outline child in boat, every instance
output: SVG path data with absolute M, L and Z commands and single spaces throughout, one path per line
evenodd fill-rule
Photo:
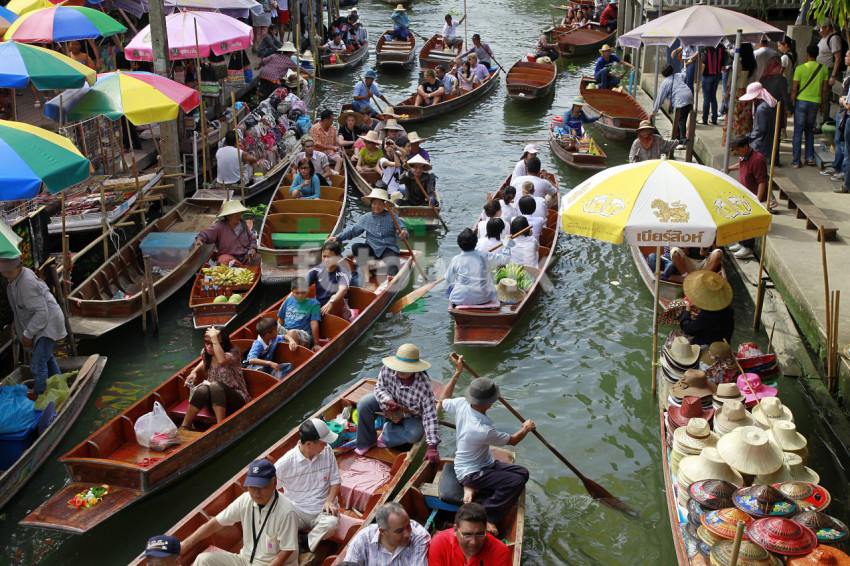
M 501 216 L 501 206 L 499 201 L 495 200 L 488 200 L 483 207 L 483 212 L 476 229 L 476 235 L 479 239 L 487 237 L 487 225 L 489 220 Z
M 299 345 L 310 348 L 315 352 L 320 351 L 319 340 L 319 324 L 321 320 L 321 306 L 316 299 L 308 297 L 309 285 L 306 279 L 298 276 L 291 284 L 291 294 L 283 303 L 277 315 L 278 327 L 278 334 L 283 335 L 289 344 L 290 350 L 295 351 Z
M 503 199 L 498 199 L 502 210 L 501 217 L 508 228 L 511 221 L 515 216 L 519 215 L 519 213 L 516 202 L 516 189 L 512 186 L 508 186 L 503 189 L 502 193 Z
M 332 314 L 340 317 L 347 321 L 351 319 L 351 313 L 347 300 L 348 290 L 352 284 L 351 279 L 352 274 L 344 264 L 340 264 L 342 257 L 342 246 L 337 242 L 325 241 L 321 249 L 322 262 L 311 269 L 306 276 L 308 284 L 315 284 L 316 299 L 320 303 L 322 315 Z
M 320 187 L 321 183 L 318 175 L 316 175 L 313 163 L 311 159 L 305 157 L 298 161 L 297 167 L 298 171 L 295 176 L 289 190 L 289 194 L 295 199 L 315 199 L 320 198 L 321 194 Z
M 519 199 L 519 207 L 520 215 L 511 221 L 511 229 L 513 234 L 513 223 L 516 218 L 524 217 L 527 221 L 527 224 L 532 226 L 531 234 L 538 243 L 542 234 L 542 229 L 547 220 L 535 215 L 537 204 L 534 198 L 529 195 L 525 195 Z
M 379 145 L 378 133 L 373 130 L 369 130 L 365 135 L 358 136 L 365 143 L 364 147 L 360 149 L 355 158 L 356 166 L 357 170 L 362 173 L 373 170 L 379 173 L 381 172 L 377 167 L 378 163 L 383 156 L 383 151 Z
M 277 344 L 286 342 L 285 338 L 277 334 L 277 322 L 271 318 L 261 318 L 256 325 L 257 336 L 247 356 L 247 368 L 265 372 L 280 380 L 292 370 L 292 365 L 287 363 L 281 364 L 274 361 L 274 355 Z
M 522 186 L 522 190 L 523 196 L 527 195 L 532 197 L 536 203 L 536 207 L 533 216 L 540 217 L 547 220 L 548 214 L 547 207 L 545 199 L 534 195 L 534 184 L 530 181 L 525 181 Z
M 538 252 L 539 244 L 536 237 L 526 234 L 514 237 L 515 245 L 511 248 L 510 261 L 513 263 L 525 266 L 538 267 Z M 528 216 L 518 216 L 511 221 L 511 235 L 515 235 L 514 236 L 529 226 Z
M 497 301 L 496 287 L 492 280 L 492 274 L 491 267 L 502 267 L 511 261 L 511 249 L 514 245 L 514 240 L 506 240 L 502 249 L 492 252 L 476 250 L 477 239 L 473 231 L 467 227 L 457 237 L 457 244 L 461 249 L 461 253 L 452 259 L 445 276 L 446 281 L 449 286 L 449 297 L 451 305 L 483 305 Z
M 485 235 L 483 237 L 479 236 L 478 242 L 476 245 L 476 250 L 487 252 L 489 250 L 500 243 L 500 239 L 505 236 L 506 226 L 505 222 L 499 217 L 494 217 L 487 220 Z

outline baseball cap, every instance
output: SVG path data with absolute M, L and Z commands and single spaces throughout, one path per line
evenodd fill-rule
M 148 541 L 143 556 L 147 557 L 166 558 L 164 557 L 176 556 L 180 554 L 181 547 L 179 539 L 173 536 L 162 535 L 152 537 Z
M 276 476 L 276 470 L 273 464 L 268 460 L 263 458 L 253 461 L 249 466 L 246 478 L 243 485 L 246 487 L 266 487 L 270 481 L 274 480 Z
M 533 144 L 529 144 L 524 147 L 524 152 L 527 153 L 538 154 L 539 152 L 538 148 Z
M 299 429 L 300 437 L 302 443 L 310 441 L 322 441 L 331 444 L 337 439 L 337 434 L 331 431 L 325 422 L 317 418 L 310 418 L 301 425 Z
M 832 21 L 829 17 L 825 17 L 823 22 L 820 23 L 815 26 L 815 30 L 819 31 L 825 27 L 830 26 L 834 26 Z

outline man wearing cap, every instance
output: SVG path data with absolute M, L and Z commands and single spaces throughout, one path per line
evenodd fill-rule
M 331 431 L 325 422 L 317 418 L 310 418 L 302 423 L 299 429 L 300 442 L 275 463 L 278 487 L 283 489 L 285 495 L 292 503 L 298 519 L 298 529 L 309 530 L 307 542 L 310 552 L 314 552 L 320 541 L 331 537 L 336 533 L 339 522 L 339 505 L 337 501 L 341 482 L 338 466 L 333 450 L 329 445 L 336 441 L 338 435 Z
M 345 562 L 360 566 L 423 566 L 428 564 L 428 550 L 431 537 L 425 528 L 410 518 L 406 510 L 400 503 L 393 501 L 384 504 L 378 508 L 374 523 L 360 530 L 348 544 Z
M 534 187 L 534 196 L 546 199 L 549 206 L 552 207 L 557 204 L 558 188 L 547 180 L 541 177 L 542 169 L 541 163 L 538 157 L 534 155 L 527 160 L 527 176 L 511 177 L 511 184 L 518 192 L 522 190 L 522 186 L 524 182 L 529 181 L 533 183 Z
M 305 157 L 311 160 L 313 164 L 315 173 L 322 177 L 322 185 L 328 185 L 333 171 L 330 166 L 330 161 L 326 153 L 320 151 L 316 151 L 316 143 L 313 137 L 309 134 L 302 137 L 300 141 L 303 151 L 297 154 L 293 163 L 298 163 Z
M 512 179 L 528 175 L 527 167 L 527 163 L 530 158 L 538 155 L 539 151 L 537 147 L 533 144 L 527 144 L 523 150 L 524 152 L 521 158 L 515 165 L 512 175 Z
M 457 37 L 457 28 L 466 20 L 466 14 L 458 21 L 454 22 L 451 14 L 445 14 L 445 24 L 442 31 L 443 42 L 445 46 L 450 47 L 462 42 L 462 39 Z
M 458 481 L 473 492 L 484 489 L 494 491 L 483 503 L 487 518 L 487 532 L 498 535 L 498 524 L 516 502 L 522 492 L 529 477 L 528 470 L 522 466 L 495 461 L 490 453 L 490 446 L 516 445 L 536 428 L 533 420 L 526 420 L 515 434 L 497 431 L 492 420 L 485 413 L 500 397 L 500 387 L 490 378 L 480 377 L 473 380 L 465 391 L 464 398 L 444 399 L 438 407 L 455 416 L 457 446 L 454 465 Z M 446 386 L 448 390 L 444 395 L 451 397 L 455 383 L 454 379 Z M 471 493 L 465 489 L 465 502 L 471 500 Z
M 292 566 L 298 563 L 298 516 L 290 500 L 276 492 L 276 468 L 267 458 L 252 461 L 248 468 L 244 485 L 247 491 L 238 497 L 223 510 L 183 541 L 181 547 L 181 557 L 186 556 L 200 545 L 205 549 L 211 542 L 210 537 L 224 527 L 241 524 L 243 544 L 238 554 L 226 552 L 203 552 L 195 559 L 194 566 Z
M 388 105 L 391 103 L 381 94 L 375 81 L 377 75 L 374 69 L 369 69 L 366 73 L 363 79 L 357 83 L 354 88 L 352 106 L 355 111 L 359 111 L 363 106 L 370 105 L 370 100 L 373 95 L 382 100 Z M 372 117 L 378 114 L 372 109 Z
M 610 73 L 610 67 L 615 63 L 620 62 L 634 71 L 634 67 L 629 63 L 621 60 L 618 56 L 613 53 L 613 48 L 606 44 L 599 50 L 601 55 L 597 61 L 595 66 L 594 75 L 598 88 L 607 89 L 612 88 L 618 85 L 623 75 L 619 76 L 612 76 Z
M 173 536 L 164 535 L 160 535 L 149 538 L 147 543 L 145 552 L 141 555 L 146 559 L 147 566 L 177 566 L 181 550 L 180 540 Z
M 600 16 L 600 27 L 607 28 L 609 34 L 617 29 L 617 16 L 618 0 L 610 0 L 609 4 L 603 10 Z
M 288 69 L 297 73 L 298 70 L 291 56 L 297 51 L 291 42 L 286 42 L 275 52 L 263 58 L 255 68 L 256 70 L 260 70 L 259 77 L 260 81 L 259 90 L 259 95 L 261 99 L 265 99 L 279 87 L 282 79 L 286 76 Z
M 259 265 L 260 258 L 257 252 L 257 235 L 242 218 L 242 213 L 248 210 L 237 200 L 224 201 L 216 221 L 213 225 L 199 233 L 196 237 L 194 245 L 209 244 L 215 245 L 218 253 L 217 260 L 219 264 L 226 265 L 235 260 L 239 264 L 252 266 Z
M 311 127 L 309 134 L 314 140 L 316 149 L 326 155 L 329 161 L 333 163 L 333 172 L 339 174 L 343 165 L 343 161 L 338 142 L 336 129 L 333 125 L 334 119 L 334 115 L 331 110 L 326 109 L 321 112 L 319 121 Z
M 654 133 L 655 128 L 649 120 L 642 120 L 637 131 L 637 137 L 632 144 L 629 155 L 629 162 L 634 163 L 654 159 L 660 159 L 662 155 L 667 154 L 675 149 L 679 144 L 679 140 L 665 140 L 659 135 Z
M 730 306 L 733 296 L 731 285 L 719 273 L 703 270 L 693 272 L 683 280 L 683 289 L 686 297 L 691 304 L 678 318 L 682 332 L 690 337 L 690 343 L 707 348 L 712 342 L 724 341 L 731 342 L 734 329 L 734 312 Z
M 584 133 L 583 124 L 592 123 L 598 120 L 600 116 L 588 117 L 583 109 L 586 104 L 582 96 L 577 96 L 572 103 L 571 109 L 564 113 L 562 120 L 563 130 L 576 137 L 583 137 Z M 528 147 L 535 147 L 533 146 L 525 146 Z
M 216 151 L 217 176 L 215 181 L 224 188 L 234 190 L 240 188 L 240 172 L 242 184 L 246 185 L 253 179 L 253 169 L 251 165 L 257 162 L 257 158 L 248 153 L 237 148 L 237 138 L 235 130 L 230 130 L 225 133 L 224 145 Z
M 459 63 L 459 59 L 469 55 L 471 59 L 473 54 L 478 63 L 484 66 L 488 70 L 488 74 L 487 78 L 489 78 L 489 68 L 493 67 L 492 59 L 494 55 L 492 50 L 488 44 L 481 41 L 480 34 L 476 33 L 472 37 L 473 46 L 468 50 L 457 57 L 456 62 Z M 485 82 L 484 77 L 478 77 L 482 79 L 482 83 Z

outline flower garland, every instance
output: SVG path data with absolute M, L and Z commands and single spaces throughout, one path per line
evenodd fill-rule
M 72 499 L 68 501 L 68 508 L 77 509 L 88 509 L 99 503 L 102 498 L 109 492 L 109 486 L 104 484 L 105 485 L 93 486 L 78 494 Z

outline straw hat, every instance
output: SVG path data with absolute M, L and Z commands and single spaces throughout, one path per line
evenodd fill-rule
M 525 299 L 525 292 L 519 289 L 517 281 L 511 278 L 502 278 L 496 286 L 497 295 L 499 302 L 518 303 Z
M 396 7 L 395 10 L 396 11 L 406 11 L 404 5 L 399 3 Z
M 736 561 L 738 566 L 781 566 L 781 560 L 760 546 L 745 539 L 740 545 L 738 557 Z M 732 552 L 733 540 L 722 540 L 711 546 L 711 564 L 715 566 L 730 566 L 732 559 Z
M 230 200 L 228 201 L 224 201 L 218 214 L 218 217 L 222 217 L 237 213 L 246 212 L 248 209 L 238 200 Z
M 606 51 L 613 51 L 613 49 L 610 45 L 606 44 L 605 44 L 599 49 L 599 53 L 603 53 Z
M 714 427 L 715 432 L 722 436 L 742 426 L 754 426 L 754 420 L 752 416 L 741 402 L 736 400 L 731 400 L 724 403 L 722 409 L 715 414 Z
M 384 201 L 389 207 L 395 206 L 394 202 L 390 198 L 386 190 L 382 189 L 372 188 L 371 192 L 369 195 L 362 197 L 362 200 L 368 204 L 371 204 L 372 200 L 376 199 Z
M 713 509 L 705 507 L 698 501 L 690 497 L 690 486 L 688 489 L 689 495 L 686 507 L 688 510 L 688 522 L 697 526 L 701 525 L 700 519 L 703 514 Z M 718 481 L 716 480 L 702 480 L 702 482 L 694 482 L 696 483 L 701 483 L 707 481 Z M 691 484 L 693 487 L 694 483 Z
M 312 51 L 308 50 L 306 51 L 300 55 L 300 59 L 303 61 L 313 61 L 313 56 Z M 368 71 L 367 74 L 368 76 Z
M 386 120 L 386 122 L 384 126 L 384 130 L 391 130 L 402 131 L 405 129 L 399 125 L 396 119 L 392 118 Z
M 802 459 L 799 455 L 789 452 L 783 452 L 783 465 L 774 473 L 758 475 L 752 483 L 760 485 L 773 485 L 784 482 L 791 481 L 804 481 L 815 484 L 819 483 L 820 479 L 819 475 L 812 469 L 805 466 Z
M 745 397 L 740 391 L 736 383 L 721 383 L 723 384 L 718 384 L 716 393 L 712 396 L 713 403 L 716 409 L 720 409 L 725 402 L 734 400 L 743 403 L 745 399 Z
M 778 392 L 776 388 L 765 385 L 761 382 L 761 377 L 754 373 L 746 373 L 738 376 L 737 383 L 740 392 L 745 395 L 745 403 L 749 406 L 753 406 L 756 402 L 756 395 L 759 399 L 775 397 Z
M 650 120 L 642 120 L 639 125 L 639 127 L 635 131 L 639 131 L 647 129 L 655 131 L 655 128 Z
M 828 491 L 818 485 L 807 482 L 795 481 L 790 481 L 774 485 L 774 487 L 783 494 L 796 502 L 799 509 L 804 510 L 823 511 L 827 508 L 831 501 L 831 496 Z
M 704 525 L 700 525 L 697 529 L 697 533 L 701 541 L 709 547 L 723 539 L 710 531 Z
M 340 126 L 345 126 L 348 116 L 355 116 L 355 125 L 360 125 L 363 121 L 363 117 L 361 113 L 353 110 L 346 110 L 341 113 L 339 117 L 338 122 Z
M 671 406 L 668 411 L 669 424 L 675 429 L 686 426 L 691 418 L 701 418 L 710 421 L 716 412 L 712 409 L 706 410 L 702 409 L 702 404 L 700 398 L 695 396 L 686 396 L 683 400 L 681 407 Z
M 408 165 L 420 165 L 424 166 L 425 170 L 428 171 L 432 169 L 430 162 L 419 155 L 417 155 L 407 161 Z
M 386 106 L 382 112 L 378 112 L 378 116 L 381 116 L 389 118 L 398 118 L 401 116 L 399 115 L 394 113 L 394 108 L 390 106 Z
M 684 455 L 695 455 L 708 446 L 715 446 L 718 441 L 718 436 L 710 431 L 708 423 L 705 419 L 699 418 L 691 418 L 686 427 L 679 427 L 674 433 L 674 451 L 677 451 Z
M 683 286 L 684 293 L 691 303 L 702 310 L 711 311 L 719 311 L 729 306 L 732 300 L 733 292 L 730 283 L 718 273 L 706 270 L 698 270 L 688 274 L 684 281 Z
M 700 353 L 700 349 L 699 345 L 693 345 L 683 336 L 677 336 L 668 349 L 665 345 L 665 350 L 672 360 L 681 366 L 691 366 L 698 360 Z
M 376 144 L 380 143 L 378 134 L 375 130 L 370 130 L 364 135 L 357 136 L 367 142 L 377 143 Z
M 815 511 L 802 511 L 794 516 L 794 520 L 813 530 L 817 537 L 819 542 L 824 545 L 831 545 L 840 543 L 850 537 L 850 532 L 845 524 L 837 519 L 824 513 Z
M 785 406 L 781 402 L 778 397 L 770 397 L 763 399 L 759 405 L 753 407 L 752 414 L 758 425 L 765 429 L 769 429 L 772 423 L 779 421 L 789 421 L 793 422 L 793 413 Z
M 705 372 L 694 369 L 688 369 L 685 373 L 682 379 L 674 385 L 670 387 L 669 392 L 674 398 L 681 399 L 685 396 L 697 396 L 701 398 L 712 396 L 716 391 L 717 386 L 707 380 Z
M 795 501 L 787 497 L 775 488 L 769 485 L 757 485 L 755 486 L 742 488 L 732 497 L 733 503 L 737 508 L 757 518 L 768 517 L 784 517 L 789 516 L 796 512 L 798 507 Z
M 298 51 L 291 41 L 286 41 L 278 50 L 278 52 L 283 53 L 295 53 Z
M 818 543 L 815 533 L 807 527 L 793 520 L 785 518 L 765 518 L 754 521 L 746 527 L 747 534 L 752 541 L 770 552 L 788 556 L 801 556 L 809 553 L 816 548 Z
M 819 546 L 807 555 L 800 557 L 790 558 L 786 561 L 787 566 L 850 566 L 850 556 L 840 550 L 827 546 Z
M 744 474 L 755 475 L 772 473 L 780 469 L 783 463 L 782 453 L 779 447 L 770 441 L 765 431 L 757 427 L 751 426 L 740 427 L 721 437 L 717 443 L 718 450 L 722 458 L 734 469 Z
M 576 96 L 571 103 L 571 105 L 576 106 L 586 106 L 586 103 L 582 96 Z
M 420 359 L 420 353 L 418 347 L 410 343 L 405 343 L 398 347 L 396 355 L 383 358 L 382 360 L 383 364 L 393 370 L 400 372 L 417 372 L 424 371 L 430 368 L 431 364 L 426 361 Z
M 552 61 L 550 57 L 546 56 L 543 56 L 536 59 L 535 62 L 539 64 L 544 64 L 551 65 Z
M 677 475 L 679 490 L 679 501 L 684 503 L 689 495 L 688 487 L 696 481 L 712 479 L 727 481 L 734 484 L 743 485 L 744 481 L 740 473 L 731 469 L 722 459 L 715 447 L 705 447 L 698 456 L 687 456 L 681 461 Z
M 768 434 L 771 439 L 778 444 L 783 451 L 792 452 L 796 453 L 807 448 L 807 439 L 800 433 L 796 430 L 796 426 L 794 422 L 781 420 L 772 422 L 772 429 L 768 430 Z
M 688 490 L 691 502 L 695 502 L 707 510 L 716 510 L 729 507 L 733 507 L 731 497 L 741 486 L 724 480 L 709 479 L 705 480 L 696 481 L 689 486 Z
M 423 138 L 419 137 L 418 133 L 414 131 L 415 132 L 409 132 L 407 136 L 408 138 L 409 143 L 413 144 L 416 143 L 421 143 L 427 141 L 428 138 Z
M 734 507 L 706 512 L 701 518 L 702 525 L 716 538 L 723 539 L 733 539 L 737 528 L 737 522 L 741 520 L 748 524 L 752 522 L 753 518 L 746 513 Z M 749 540 L 745 533 L 744 540 Z

